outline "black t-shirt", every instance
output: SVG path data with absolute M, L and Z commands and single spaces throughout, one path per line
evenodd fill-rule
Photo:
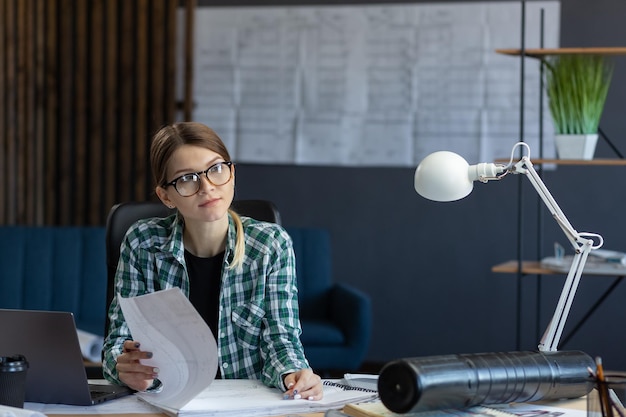
M 185 250 L 185 257 L 189 281 L 189 298 L 192 304 L 196 309 L 212 331 L 217 341 L 219 331 L 218 326 L 219 297 L 221 285 L 221 275 L 224 256 L 224 252 L 209 258 L 204 258 L 198 257 Z

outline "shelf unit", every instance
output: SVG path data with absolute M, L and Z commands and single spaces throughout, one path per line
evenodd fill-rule
M 516 56 L 522 59 L 527 57 L 542 60 L 546 57 L 557 55 L 626 55 L 626 47 L 584 47 L 562 48 L 544 48 L 528 49 L 524 47 L 520 49 L 496 49 L 495 52 L 503 55 Z M 539 276 L 538 291 L 536 296 L 537 310 L 536 326 L 538 332 L 540 315 L 540 296 L 541 276 L 547 273 L 544 268 L 530 268 L 531 264 L 536 266 L 538 261 L 528 261 L 523 259 L 519 251 L 517 260 L 508 261 L 504 264 L 496 265 L 492 268 L 492 272 L 505 273 L 516 273 L 518 281 L 517 322 L 517 337 L 516 348 L 520 350 L 521 328 L 521 301 L 519 292 L 521 291 L 521 281 L 524 275 L 532 274 Z M 581 160 L 553 159 L 544 159 L 540 158 L 531 161 L 536 165 L 549 164 L 566 165 L 601 166 L 626 166 L 626 159 L 603 159 Z M 518 235 L 518 244 L 521 248 L 523 238 L 521 230 L 521 217 L 518 221 L 519 228 Z M 541 244 L 541 233 L 537 231 L 538 249 Z M 496 162 L 508 163 L 510 159 L 497 159 Z M 520 190 L 520 208 L 518 216 L 523 216 L 521 208 L 521 188 Z M 616 150 L 612 143 L 603 135 L 611 147 Z M 539 216 L 538 225 L 541 229 L 541 216 Z M 520 110 L 523 116 L 523 99 Z M 540 100 L 543 100 L 543 94 L 540 94 Z M 615 285 L 622 280 L 618 279 Z M 544 88 L 542 83 L 540 88 Z M 503 265 L 508 266 L 503 269 Z

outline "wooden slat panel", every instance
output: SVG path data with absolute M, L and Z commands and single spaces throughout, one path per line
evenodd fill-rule
M 151 74 L 152 74 L 150 91 L 151 95 L 151 121 L 148 132 L 151 138 L 157 128 L 167 120 L 167 116 L 164 96 L 167 82 L 166 75 L 167 55 L 162 51 L 166 51 L 168 43 L 166 27 L 169 19 L 167 15 L 169 11 L 166 0 L 151 3 L 153 8 L 151 23 L 152 32 L 150 36 L 151 66 Z M 149 199 L 154 187 L 151 174 L 145 176 L 145 184 L 148 191 L 144 199 Z M 148 140 L 147 148 L 149 151 L 149 144 L 150 140 Z
M 46 95 L 45 91 L 46 83 L 45 63 L 46 21 L 46 9 L 44 1 L 35 0 L 35 8 L 34 12 L 35 18 L 34 26 L 36 29 L 36 40 L 34 57 L 35 61 L 35 86 L 34 107 L 35 111 L 34 118 L 34 130 L 33 139 L 35 142 L 35 166 L 33 169 L 36 173 L 34 181 L 31 185 L 35 193 L 35 212 L 34 224 L 40 225 L 44 224 L 45 202 L 45 195 L 44 190 L 46 174 L 44 161 L 45 145 L 45 99 Z
M 74 185 L 73 190 L 74 194 L 71 198 L 75 212 L 72 223 L 78 225 L 85 224 L 87 204 L 90 192 L 87 181 L 88 172 L 88 157 L 90 150 L 87 124 L 89 120 L 89 110 L 87 104 L 87 95 L 89 75 L 87 65 L 89 60 L 88 39 L 90 28 L 88 28 L 89 19 L 88 2 L 83 0 L 74 2 L 75 15 L 73 19 L 75 28 L 74 75 L 74 83 L 73 106 L 75 118 L 74 125 L 74 152 L 72 164 L 74 173 L 73 180 Z
M 32 123 L 33 115 L 34 87 L 32 77 L 33 57 L 33 25 L 31 20 L 33 7 L 31 0 L 17 1 L 17 98 L 17 119 L 16 140 L 17 158 L 16 163 L 17 175 L 16 179 L 18 192 L 15 199 L 17 205 L 16 212 L 18 224 L 32 221 L 34 214 L 34 189 L 30 186 L 33 182 L 34 178 L 32 158 L 34 154 L 34 142 L 30 140 L 33 136 L 33 127 Z
M 0 192 L 6 197 L 0 200 L 0 224 L 103 225 L 111 205 L 124 200 L 151 198 L 152 190 L 149 156 L 150 137 L 158 127 L 175 119 L 176 49 L 177 0 L 0 0 L 0 98 Z
M 196 4 L 196 0 L 186 0 L 185 21 L 184 57 L 184 95 L 183 116 L 184 120 L 189 121 L 192 119 L 193 103 L 192 97 L 193 81 L 193 44 L 194 22 L 194 15 Z
M 58 53 L 59 65 L 58 89 L 59 93 L 59 127 L 57 139 L 60 152 L 58 156 L 58 182 L 57 191 L 59 196 L 56 207 L 58 224 L 63 225 L 71 224 L 75 214 L 73 196 L 75 172 L 73 164 L 74 160 L 75 138 L 73 132 L 74 105 L 73 96 L 75 92 L 74 79 L 74 63 L 73 59 L 75 44 L 72 30 L 74 15 L 73 0 L 59 0 L 59 49 Z
M 176 113 L 176 101 L 177 99 L 175 90 L 176 70 L 176 61 L 177 57 L 175 51 L 177 31 L 177 19 L 171 16 L 177 16 L 177 0 L 167 0 L 168 14 L 170 18 L 167 24 L 167 38 L 168 45 L 165 51 L 166 61 L 167 65 L 166 70 L 166 80 L 164 80 L 165 89 L 164 100 L 164 104 L 166 108 L 166 117 L 169 122 L 174 120 Z
M 121 19 L 120 35 L 123 40 L 120 44 L 118 61 L 120 66 L 119 70 L 122 78 L 118 80 L 118 98 L 120 109 L 118 130 L 118 163 L 116 168 L 120 176 L 117 185 L 117 196 L 123 200 L 133 200 L 133 189 L 132 166 L 134 161 L 133 144 L 135 130 L 134 125 L 136 114 L 134 103 L 134 58 L 135 51 L 134 26 L 135 22 L 134 7 L 136 0 L 127 0 L 120 3 L 121 7 L 120 13 Z
M 17 187 L 16 152 L 17 132 L 16 95 L 17 97 L 16 84 L 16 70 L 15 66 L 18 46 L 16 35 L 16 16 L 15 3 L 11 1 L 7 1 L 5 5 L 6 19 L 5 18 L 6 36 L 6 68 L 5 81 L 6 125 L 5 129 L 7 141 L 6 148 L 6 166 L 5 177 L 9 180 L 7 184 L 6 213 L 6 223 L 10 224 L 14 224 L 16 220 L 16 196 L 20 190 Z
M 58 0 L 48 0 L 45 2 L 46 8 L 46 18 L 45 37 L 46 43 L 45 60 L 46 72 L 45 117 L 46 157 L 46 174 L 44 178 L 46 186 L 45 200 L 44 204 L 46 208 L 44 220 L 46 224 L 56 224 L 58 203 L 57 180 L 58 170 L 57 166 L 58 140 L 58 124 L 57 113 L 59 105 L 58 68 L 58 38 L 57 34 L 58 22 L 57 11 L 59 7 Z
M 118 130 L 117 85 L 118 81 L 117 72 L 119 32 L 119 20 L 117 19 L 119 6 L 117 1 L 109 0 L 106 2 L 105 23 L 105 53 L 103 65 L 105 69 L 104 74 L 104 94 L 105 98 L 104 105 L 104 140 L 106 145 L 105 154 L 105 164 L 104 171 L 107 175 L 103 179 L 105 182 L 105 207 L 110 208 L 117 202 L 117 189 L 116 185 L 118 181 L 117 156 Z
M 0 199 L 0 225 L 6 222 L 7 209 L 6 205 L 10 196 L 8 192 L 8 183 L 10 180 L 7 174 L 6 151 L 9 139 L 7 135 L 0 134 L 0 149 L 3 150 L 0 154 L 0 194 L 7 197 Z M 7 51 L 5 47 L 7 43 L 7 6 L 8 0 L 0 0 L 0 60 L 7 56 Z M 6 124 L 7 108 L 6 101 L 7 97 L 6 94 L 0 94 L 0 132 L 6 132 Z M 5 65 L 0 65 L 0 91 L 6 92 L 7 88 Z
M 150 103 L 151 101 L 151 117 L 152 121 L 150 134 L 152 134 L 155 126 L 160 124 L 165 118 L 165 108 L 162 106 L 165 83 L 165 72 L 166 56 L 163 52 L 167 47 L 166 31 L 164 30 L 167 26 L 167 12 L 166 1 L 158 1 L 152 3 L 152 9 L 150 26 L 152 29 L 150 34 L 151 74 Z
M 135 83 L 136 93 L 136 110 L 134 141 L 134 161 L 132 175 L 134 188 L 132 196 L 133 200 L 142 199 L 145 194 L 145 176 L 148 171 L 146 161 L 147 156 L 146 147 L 148 131 L 149 118 L 147 101 L 149 88 L 149 82 L 148 75 L 150 71 L 149 53 L 149 35 L 150 29 L 149 25 L 150 9 L 149 0 L 137 0 L 137 10 L 135 27 L 136 49 Z
M 103 56 L 105 51 L 104 38 L 104 27 L 105 0 L 93 0 L 90 15 L 90 47 L 91 53 L 89 71 L 90 76 L 89 83 L 89 106 L 91 110 L 88 140 L 92 143 L 89 158 L 89 209 L 88 224 L 97 225 L 105 215 L 103 196 L 104 188 L 101 183 L 105 177 L 101 174 L 104 168 L 103 155 L 105 150 L 104 139 L 104 127 L 103 122 L 105 97 L 104 92 L 104 76 L 103 72 L 104 64 Z M 106 181 L 111 180 L 107 174 Z
M 36 60 L 35 55 L 37 39 L 37 33 L 39 29 L 36 25 L 36 4 L 37 0 L 27 0 L 23 2 L 25 7 L 24 20 L 26 26 L 24 29 L 25 38 L 24 53 L 24 79 L 25 85 L 24 106 L 26 110 L 23 141 L 25 145 L 24 163 L 25 175 L 25 196 L 24 221 L 31 224 L 36 223 L 36 212 L 37 202 L 42 200 L 37 198 L 37 189 L 34 184 L 41 178 L 38 174 L 37 157 L 37 143 L 35 135 L 36 129 L 36 103 L 35 99 L 36 91 Z
M 16 2 L 16 61 L 17 67 L 15 71 L 16 91 L 15 97 L 16 109 L 15 144 L 15 177 L 17 192 L 13 197 L 16 205 L 16 222 L 20 223 L 26 221 L 25 217 L 26 173 L 25 163 L 26 153 L 25 135 L 27 119 L 27 109 L 25 105 L 26 89 L 25 68 L 26 70 L 26 56 L 25 49 L 28 42 L 27 35 L 25 1 Z

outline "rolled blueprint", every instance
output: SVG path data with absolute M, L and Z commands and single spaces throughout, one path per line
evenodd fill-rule
M 588 394 L 593 386 L 593 380 L 589 373 L 589 368 L 594 369 L 595 364 L 592 358 L 584 352 L 578 351 L 546 352 L 522 351 L 516 352 L 447 355 L 425 357 L 407 358 L 390 362 L 384 366 L 379 375 L 378 389 L 381 400 L 388 409 L 397 413 L 402 413 L 451 408 L 462 408 L 482 404 L 502 404 L 512 402 L 525 402 L 547 399 L 575 398 Z
M 83 330 L 77 329 L 77 333 L 81 351 L 83 358 L 84 358 L 92 362 L 101 362 L 101 354 L 103 346 L 104 337 L 96 335 Z

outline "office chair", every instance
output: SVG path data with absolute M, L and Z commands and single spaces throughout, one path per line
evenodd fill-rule
M 115 274 L 120 254 L 120 246 L 129 227 L 137 220 L 152 217 L 166 217 L 174 213 L 176 209 L 170 209 L 160 202 L 147 201 L 149 202 L 127 202 L 114 205 L 108 215 L 106 225 L 106 248 L 107 282 L 106 313 L 104 335 L 108 333 L 109 324 L 108 309 L 114 295 L 115 287 Z M 281 220 L 279 211 L 272 202 L 264 200 L 234 200 L 230 207 L 239 214 L 259 220 L 280 224 Z

